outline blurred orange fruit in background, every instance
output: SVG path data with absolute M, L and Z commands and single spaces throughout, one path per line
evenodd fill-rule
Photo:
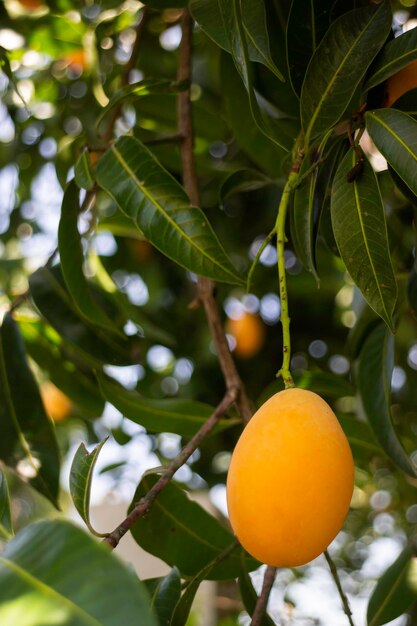
M 237 356 L 243 359 L 248 359 L 255 355 L 261 348 L 264 343 L 266 335 L 266 330 L 264 325 L 258 315 L 245 312 L 243 315 L 237 318 L 228 320 L 226 326 L 226 332 L 230 334 L 235 338 L 236 344 L 234 351 Z
M 66 419 L 72 411 L 72 404 L 69 398 L 52 383 L 48 381 L 41 385 L 41 395 L 47 414 L 56 422 L 60 422 Z
M 392 76 L 388 78 L 386 85 L 386 99 L 385 106 L 390 106 L 403 95 L 407 92 L 417 87 L 417 60 L 411 63 Z

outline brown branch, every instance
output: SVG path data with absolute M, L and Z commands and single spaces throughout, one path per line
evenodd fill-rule
M 257 601 L 252 617 L 251 621 L 250 626 L 259 626 L 262 622 L 263 617 L 266 611 L 269 598 L 275 579 L 277 571 L 277 567 L 268 566 L 265 572 L 262 589 Z
M 136 27 L 136 38 L 132 48 L 132 51 L 129 59 L 124 68 L 124 70 L 121 76 L 121 87 L 127 85 L 129 80 L 129 75 L 131 71 L 135 66 L 139 52 L 140 46 L 142 41 L 149 15 L 149 7 L 144 6 L 141 19 Z M 113 135 L 115 123 L 121 112 L 122 104 L 120 103 L 110 111 L 107 125 L 103 133 L 103 141 L 107 144 L 109 143 Z
M 246 424 L 252 416 L 252 408 L 230 351 L 221 319 L 218 305 L 214 296 L 214 285 L 212 281 L 206 278 L 198 277 L 198 284 L 199 300 L 203 305 L 216 349 L 217 355 L 227 388 L 237 388 L 239 392 L 237 402 L 242 419 Z M 188 194 L 192 204 L 196 206 L 200 206 L 200 199 L 194 153 L 194 136 L 190 95 L 190 89 L 178 93 L 178 132 L 183 138 L 180 149 L 181 155 L 184 187 Z M 177 81 L 191 83 L 191 73 L 192 31 L 193 23 L 189 10 L 184 10 L 181 21 L 182 31 L 182 38 L 179 53 L 179 65 Z
M 337 569 L 331 557 L 327 550 L 325 550 L 324 555 L 329 566 L 330 572 L 333 578 L 337 588 L 340 597 L 342 602 L 343 608 L 349 622 L 350 626 L 355 626 L 352 617 L 352 612 L 349 604 L 348 599 L 343 590 Z
M 130 529 L 136 521 L 147 513 L 155 499 L 163 490 L 167 486 L 177 470 L 182 467 L 193 453 L 212 430 L 220 419 L 236 400 L 238 391 L 237 388 L 231 388 L 227 392 L 222 400 L 212 414 L 188 443 L 184 446 L 179 454 L 167 465 L 160 478 L 144 497 L 137 503 L 129 515 L 110 533 L 106 537 L 103 542 L 107 544 L 113 549 L 117 546 L 121 539 Z

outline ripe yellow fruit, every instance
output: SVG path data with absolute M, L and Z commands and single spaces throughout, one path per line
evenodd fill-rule
M 235 353 L 239 358 L 248 359 L 255 355 L 261 348 L 265 340 L 265 327 L 258 315 L 248 313 L 244 313 L 242 316 L 236 319 L 229 319 L 226 326 L 226 332 L 232 334 L 236 340 Z
M 411 63 L 395 74 L 388 78 L 386 85 L 386 99 L 385 106 L 390 106 L 403 95 L 407 92 L 417 87 L 417 60 Z
M 47 414 L 56 422 L 60 422 L 66 419 L 69 415 L 72 408 L 72 404 L 69 398 L 54 385 L 49 380 L 41 386 L 41 395 Z
M 333 411 L 321 397 L 310 391 L 293 388 L 277 393 L 261 406 L 244 430 L 233 453 L 227 479 L 227 501 L 231 525 L 241 544 L 253 557 L 271 566 L 292 567 L 305 564 L 323 552 L 339 532 L 349 508 L 354 482 L 354 465 L 348 441 Z

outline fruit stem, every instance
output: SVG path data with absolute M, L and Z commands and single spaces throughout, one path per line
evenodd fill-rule
M 295 386 L 290 370 L 291 352 L 290 323 L 286 279 L 284 254 L 286 237 L 285 234 L 285 225 L 287 212 L 291 195 L 298 182 L 299 176 L 299 171 L 293 169 L 290 173 L 283 191 L 279 205 L 277 218 L 275 227 L 277 235 L 277 246 L 278 268 L 279 288 L 281 308 L 281 319 L 283 338 L 283 357 L 282 366 L 276 377 L 282 376 L 286 388 L 290 388 Z

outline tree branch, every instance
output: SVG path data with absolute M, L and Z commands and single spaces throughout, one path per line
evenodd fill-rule
M 213 413 L 201 427 L 198 431 L 182 449 L 180 453 L 167 465 L 159 479 L 146 495 L 137 503 L 129 515 L 110 533 L 106 537 L 102 542 L 107 544 L 113 549 L 117 546 L 121 539 L 130 529 L 136 521 L 147 513 L 155 499 L 163 490 L 167 486 L 177 470 L 184 465 L 189 458 L 216 425 L 219 420 L 236 400 L 238 390 L 234 387 L 227 391 L 225 395 Z
M 206 278 L 198 277 L 198 288 L 199 300 L 203 305 L 216 349 L 217 355 L 227 388 L 237 388 L 239 391 L 237 399 L 237 403 L 242 420 L 246 423 L 250 420 L 253 412 L 250 402 L 238 373 L 228 345 L 219 310 L 214 294 L 214 285 L 212 281 Z M 194 147 L 194 136 L 190 95 L 190 89 L 178 93 L 178 134 L 183 137 L 180 150 L 181 154 L 184 187 L 188 194 L 193 205 L 200 206 L 200 199 L 193 147 Z M 177 78 L 179 82 L 185 81 L 191 84 L 191 74 L 192 32 L 193 23 L 189 10 L 184 10 L 181 21 L 182 31 L 182 38 L 179 53 L 179 66 Z
M 334 580 L 340 597 L 342 602 L 343 608 L 349 622 L 350 626 L 355 626 L 352 618 L 352 611 L 351 611 L 348 599 L 343 590 L 337 569 L 331 557 L 327 550 L 325 550 L 324 555 L 329 566 L 330 572 Z
M 262 619 L 266 611 L 269 598 L 275 579 L 277 571 L 277 567 L 268 566 L 265 572 L 262 589 L 257 601 L 252 617 L 251 621 L 250 626 L 260 626 L 262 622 Z

